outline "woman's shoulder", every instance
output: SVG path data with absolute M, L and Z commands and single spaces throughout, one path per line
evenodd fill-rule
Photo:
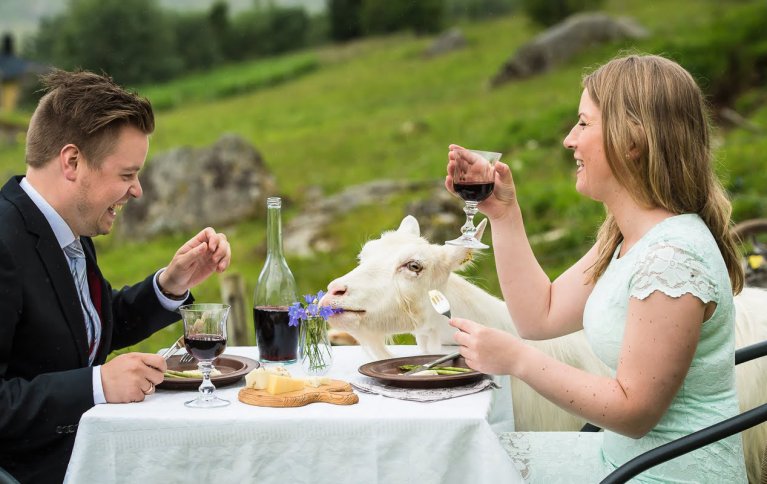
M 686 214 L 667 218 L 646 234 L 637 252 L 631 294 L 642 299 L 657 289 L 675 298 L 689 291 L 706 302 L 719 299 L 719 287 L 722 282 L 722 270 L 726 276 L 726 269 L 717 245 L 710 231 L 700 217 L 694 214 Z
M 719 252 L 717 243 L 704 221 L 696 214 L 683 214 L 670 217 L 662 221 L 645 234 L 642 240 L 640 253 L 645 254 L 652 252 L 664 247 L 674 248 L 703 257 L 709 256 L 711 251 Z

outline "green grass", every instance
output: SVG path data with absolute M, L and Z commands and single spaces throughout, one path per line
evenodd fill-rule
M 302 52 L 273 59 L 255 61 L 218 68 L 211 72 L 190 75 L 159 86 L 138 87 L 136 90 L 149 99 L 156 111 L 169 110 L 183 105 L 205 103 L 280 84 L 315 70 L 320 65 L 313 52 Z
M 420 56 L 432 39 L 404 34 L 366 40 L 235 66 L 140 91 L 163 108 L 157 114 L 157 129 L 151 140 L 150 156 L 181 146 L 208 146 L 225 133 L 236 133 L 255 145 L 278 181 L 278 194 L 285 198 L 284 223 L 303 210 L 304 192 L 314 185 L 330 196 L 348 186 L 378 179 L 429 180 L 444 177 L 448 143 L 503 152 L 503 159 L 512 165 L 529 236 L 565 227 L 565 238 L 533 247 L 549 275 L 554 278 L 586 250 L 603 215 L 602 206 L 579 196 L 573 189 L 574 162 L 560 142 L 576 119 L 581 77 L 587 67 L 598 65 L 624 50 L 650 51 L 667 39 L 699 34 L 722 10 L 715 1 L 673 0 L 664 3 L 662 16 L 654 5 L 636 0 L 613 0 L 606 3 L 611 14 L 633 16 L 655 36 L 639 43 L 619 43 L 590 50 L 547 74 L 489 89 L 486 85 L 499 66 L 539 29 L 520 15 L 461 25 L 469 44 L 465 49 L 428 60 Z M 334 220 L 324 230 L 333 239 L 333 252 L 304 259 L 286 254 L 302 293 L 314 292 L 354 266 L 356 254 L 365 241 L 397 226 L 411 202 L 428 196 L 428 192 L 404 193 L 384 205 L 361 206 Z M 767 215 L 765 157 L 767 136 L 743 129 L 719 132 L 719 169 L 733 195 L 736 220 Z M 128 284 L 167 264 L 177 247 L 196 231 L 158 238 L 146 243 L 130 243 L 111 236 L 98 239 L 101 267 L 115 287 Z M 253 219 L 224 228 L 234 249 L 231 270 L 243 275 L 250 295 L 264 259 L 264 219 Z M 753 123 L 767 127 L 766 89 L 747 92 L 739 102 Z M 491 255 L 480 258 L 467 275 L 494 294 L 500 294 Z M 0 175 L 23 172 L 23 145 L 0 146 Z M 176 325 L 132 349 L 153 351 L 175 338 L 181 330 Z M 220 300 L 217 278 L 213 278 L 194 291 L 199 301 Z

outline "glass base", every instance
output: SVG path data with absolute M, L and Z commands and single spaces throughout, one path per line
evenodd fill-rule
M 185 402 L 185 406 L 192 408 L 211 408 L 222 407 L 230 405 L 230 401 L 215 397 L 208 399 L 204 399 L 199 397 L 195 399 Z
M 462 236 L 455 239 L 451 240 L 445 242 L 445 244 L 450 245 L 463 247 L 475 249 L 486 249 L 490 247 L 473 237 L 468 237 Z

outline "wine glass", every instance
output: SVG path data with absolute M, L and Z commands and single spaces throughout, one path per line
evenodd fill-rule
M 476 230 L 473 219 L 477 212 L 477 205 L 491 195 L 494 189 L 495 170 L 494 165 L 501 157 L 501 153 L 475 150 L 459 149 L 451 172 L 454 190 L 464 201 L 464 211 L 466 215 L 466 222 L 461 228 L 462 236 L 445 242 L 447 244 L 477 249 L 484 249 L 489 247 L 475 238 Z
M 199 394 L 196 399 L 185 402 L 186 406 L 196 408 L 210 408 L 230 405 L 229 401 L 217 397 L 215 393 L 215 387 L 210 379 L 210 374 L 213 369 L 213 361 L 225 351 L 227 341 L 226 324 L 230 306 L 225 304 L 210 303 L 206 304 L 194 304 L 184 305 L 179 308 L 184 324 L 184 342 L 187 351 L 198 360 L 198 366 L 203 376 L 202 382 L 199 388 Z

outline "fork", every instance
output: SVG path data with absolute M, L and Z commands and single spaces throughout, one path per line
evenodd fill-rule
M 419 365 L 408 371 L 402 374 L 406 376 L 422 371 L 430 369 L 435 366 L 441 363 L 452 360 L 461 356 L 460 352 L 455 352 L 443 356 L 436 359 L 427 363 Z
M 180 361 L 181 364 L 191 363 L 191 362 L 196 359 L 189 353 L 185 353 L 185 354 L 181 356 Z
M 174 344 L 164 351 L 161 355 L 166 361 L 172 356 L 180 349 L 184 347 L 184 337 L 182 334 L 174 343 Z
M 451 317 L 450 305 L 447 299 L 440 291 L 436 290 L 429 290 L 430 301 L 433 307 L 436 311 L 450 319 Z

